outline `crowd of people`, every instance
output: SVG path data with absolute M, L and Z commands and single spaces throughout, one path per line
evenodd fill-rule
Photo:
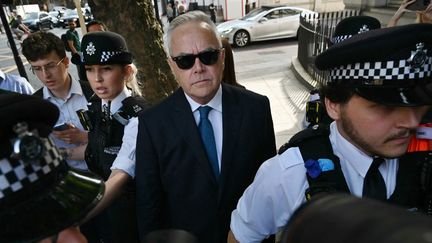
M 399 208 L 388 207 L 388 203 L 416 212 L 430 213 L 432 190 L 429 179 L 432 169 L 429 151 L 407 151 L 413 136 L 432 103 L 432 24 L 420 23 L 384 28 L 373 17 L 351 17 L 341 22 L 328 49 L 316 57 L 315 66 L 329 73 L 331 79 L 319 89 L 321 105 L 329 119 L 310 126 L 292 137 L 289 142 L 277 151 L 269 98 L 248 90 L 236 81 L 232 49 L 218 34 L 214 19 L 200 11 L 190 11 L 183 14 L 173 8 L 165 36 L 166 59 L 180 87 L 168 97 L 151 108 L 142 95 L 133 56 L 122 36 L 109 30 L 99 21 L 89 23 L 82 40 L 74 36 L 75 25 L 71 24 L 67 43 L 72 51 L 72 61 L 67 55 L 64 41 L 53 33 L 40 31 L 31 34 L 23 41 L 22 52 L 43 87 L 35 92 L 26 81 L 0 72 L 0 124 L 3 129 L 0 133 L 0 219 L 13 222 L 0 230 L 0 241 L 85 242 L 170 242 L 194 243 L 274 242 L 274 234 L 283 231 L 281 242 L 316 242 L 317 238 L 306 230 L 320 222 L 316 232 L 326 232 L 338 242 L 352 242 L 355 237 L 372 242 L 387 242 L 378 230 L 371 231 L 366 227 L 354 233 L 354 229 L 373 219 L 383 232 L 396 232 L 395 223 L 406 232 L 413 228 L 410 222 L 417 222 L 416 232 L 423 236 L 431 232 L 432 219 L 410 213 Z M 72 62 L 84 71 L 76 81 L 68 70 Z M 329 230 L 338 225 L 347 227 L 343 234 Z M 391 25 L 395 25 L 406 6 L 404 2 Z M 409 233 L 395 234 L 402 239 L 410 240 Z M 427 242 L 428 238 L 417 236 L 416 242 Z M 374 210 L 379 210 L 381 217 L 374 217 Z M 341 220 L 329 220 L 328 213 Z M 19 235 L 20 229 L 28 229 L 28 233 Z M 345 195 L 334 194 L 329 198 L 324 195 L 337 192 Z M 342 208 L 354 216 L 345 216 Z
M 183 14 L 187 11 L 185 5 L 181 4 L 179 4 L 179 1 L 169 0 L 167 3 L 166 11 L 166 15 L 168 23 L 169 23 L 176 17 Z M 211 20 L 215 23 L 216 23 L 216 6 L 212 3 L 210 3 L 208 7 L 208 11 L 210 15 Z M 191 9 L 189 10 L 193 10 L 195 9 Z

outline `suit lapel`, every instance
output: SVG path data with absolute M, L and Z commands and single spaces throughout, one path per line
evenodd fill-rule
M 220 185 L 222 190 L 225 184 L 225 180 L 230 171 L 230 168 L 233 162 L 234 158 L 233 158 L 238 148 L 238 138 L 243 114 L 242 109 L 240 106 L 237 94 L 234 93 L 231 87 L 227 87 L 226 85 L 222 85 L 223 90 L 222 95 L 222 106 L 223 112 L 222 116 L 223 124 L 223 137 L 221 167 L 221 172 Z
M 182 89 L 178 89 L 173 95 L 174 104 L 172 105 L 173 109 L 173 115 L 172 119 L 177 128 L 181 135 L 185 143 L 189 144 L 188 148 L 191 148 L 190 154 L 192 152 L 196 159 L 195 161 L 205 174 L 206 173 L 213 183 L 218 184 L 214 176 L 213 171 L 207 157 L 198 129 L 189 104 Z

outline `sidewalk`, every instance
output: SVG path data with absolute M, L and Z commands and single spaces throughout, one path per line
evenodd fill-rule
M 297 132 L 302 129 L 302 124 L 304 117 L 305 104 L 309 97 L 309 89 L 302 83 L 298 79 L 292 70 L 292 58 L 296 61 L 297 49 L 296 41 L 286 40 L 293 43 L 292 45 L 280 44 L 276 43 L 277 47 L 273 45 L 255 44 L 252 47 L 256 49 L 245 51 L 241 48 L 234 48 L 234 58 L 237 78 L 238 82 L 245 86 L 248 89 L 268 97 L 270 101 L 276 139 L 276 144 L 278 148 L 290 139 L 289 138 Z

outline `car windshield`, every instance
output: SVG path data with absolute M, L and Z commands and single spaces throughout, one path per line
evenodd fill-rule
M 248 13 L 248 14 L 241 18 L 241 20 L 250 20 L 254 18 L 261 13 L 268 10 L 269 9 L 259 8 L 257 9 L 255 9 Z
M 36 12 L 28 12 L 30 13 L 26 13 L 24 17 L 24 19 L 37 19 L 38 17 L 38 13 Z

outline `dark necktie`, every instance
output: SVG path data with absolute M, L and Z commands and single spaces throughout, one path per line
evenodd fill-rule
M 363 191 L 363 197 L 366 197 L 384 201 L 387 199 L 386 188 L 386 186 L 383 178 L 378 168 L 384 162 L 384 158 L 374 158 L 373 162 L 368 171 L 364 180 Z
M 198 126 L 205 149 L 209 160 L 211 164 L 213 171 L 217 179 L 219 178 L 219 165 L 218 161 L 216 148 L 214 134 L 211 122 L 208 118 L 209 113 L 212 108 L 208 106 L 202 106 L 198 108 L 200 115 L 200 121 Z

